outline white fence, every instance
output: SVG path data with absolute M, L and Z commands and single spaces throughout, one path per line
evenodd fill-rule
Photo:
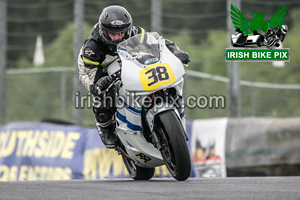
M 69 67 L 54 67 L 50 68 L 16 69 L 7 70 L 7 122 L 16 121 L 39 121 L 45 119 L 55 119 L 73 122 L 73 117 L 74 101 L 75 95 L 73 91 L 73 83 L 74 75 L 73 68 Z M 242 117 L 256 116 L 263 117 L 294 117 L 299 116 L 299 95 L 300 85 L 262 83 L 245 81 L 241 80 L 241 97 Z M 186 98 L 191 95 L 198 96 L 210 96 L 217 95 L 226 97 L 226 108 L 207 108 L 203 109 L 195 108 L 187 108 L 186 110 L 188 119 L 219 117 L 226 117 L 228 114 L 228 78 L 190 70 L 186 70 L 184 98 Z M 94 120 L 92 110 L 85 108 L 82 113 L 82 119 L 84 124 L 93 124 Z M 87 90 L 83 89 L 82 95 L 87 94 Z

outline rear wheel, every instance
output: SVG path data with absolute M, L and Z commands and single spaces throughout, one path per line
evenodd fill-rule
M 133 178 L 135 180 L 148 180 L 152 178 L 154 174 L 155 168 L 144 168 L 136 165 L 133 160 L 129 158 L 123 154 L 122 153 L 122 157 L 125 165 L 132 179 Z
M 191 162 L 188 148 L 185 136 L 185 132 L 180 121 L 177 116 L 173 110 L 171 110 L 161 113 L 157 117 L 157 123 L 156 130 L 162 144 L 163 148 L 161 151 L 162 156 L 168 169 L 170 173 L 175 179 L 179 181 L 183 181 L 187 179 L 190 175 L 191 169 Z

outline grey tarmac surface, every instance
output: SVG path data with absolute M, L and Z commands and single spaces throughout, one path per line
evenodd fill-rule
M 149 181 L 135 181 L 130 179 L 110 180 L 81 180 L 59 181 L 34 181 L 12 182 L 0 182 L 0 199 L 14 200 L 23 199 L 62 200 L 104 199 L 102 200 L 112 199 L 127 200 L 138 199 L 142 200 L 147 199 L 163 200 L 170 199 L 256 199 L 300 199 L 300 177 L 253 177 L 231 178 L 203 178 L 201 179 L 191 178 L 183 182 L 179 182 L 173 179 L 152 179 Z

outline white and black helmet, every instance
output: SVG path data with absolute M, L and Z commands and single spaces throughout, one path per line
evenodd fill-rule
M 99 18 L 99 32 L 102 39 L 104 43 L 106 43 L 109 47 L 114 48 L 116 48 L 117 44 L 122 41 L 118 40 L 116 41 L 112 41 L 107 32 L 108 31 L 123 31 L 125 32 L 124 37 L 124 39 L 128 39 L 130 37 L 132 28 L 132 19 L 130 13 L 123 7 L 116 5 L 113 6 L 111 6 L 104 8 Z

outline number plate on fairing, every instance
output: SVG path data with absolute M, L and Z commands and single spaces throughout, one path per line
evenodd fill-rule
M 139 72 L 139 77 L 145 91 L 149 91 L 154 90 L 164 85 L 166 85 L 171 84 L 175 82 L 175 76 L 173 71 L 171 67 L 168 63 L 157 63 L 150 65 L 145 68 Z
M 151 162 L 151 158 L 142 153 L 138 153 L 137 155 L 136 153 L 136 157 L 137 157 L 145 163 L 149 162 L 150 160 Z

